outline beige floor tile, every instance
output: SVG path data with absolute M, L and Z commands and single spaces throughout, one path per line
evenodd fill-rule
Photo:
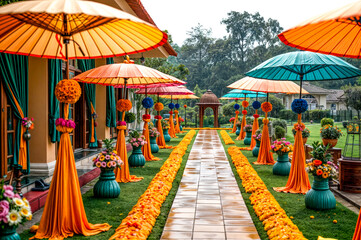
M 225 227 L 222 225 L 194 225 L 194 232 L 225 232 Z
M 180 238 L 187 239 L 191 239 L 192 237 L 192 232 L 183 232 L 167 231 L 163 231 L 162 239 L 165 238 L 163 239 L 171 238 L 182 239 Z
M 225 239 L 225 233 L 218 233 L 214 232 L 210 233 L 204 232 L 193 232 L 193 239 Z

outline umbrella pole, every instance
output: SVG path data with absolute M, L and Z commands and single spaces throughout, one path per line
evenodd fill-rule
M 267 91 L 267 103 L 269 100 L 269 93 Z
M 303 98 L 302 97 L 302 86 L 303 78 L 303 74 L 301 74 L 300 77 L 300 94 L 299 99 Z

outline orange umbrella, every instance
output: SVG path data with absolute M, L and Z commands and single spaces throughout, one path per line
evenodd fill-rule
M 176 100 L 181 99 L 196 99 L 200 98 L 194 95 L 160 95 L 160 98 L 171 99 L 171 98 Z
M 361 27 L 360 23 L 361 11 L 361 1 L 357 1 L 357 2 L 349 4 L 343 7 L 318 16 L 308 20 L 300 24 L 293 28 L 283 32 L 279 36 L 280 40 L 287 45 L 303 50 L 334 55 L 334 56 L 354 58 L 360 58 L 361 42 Z

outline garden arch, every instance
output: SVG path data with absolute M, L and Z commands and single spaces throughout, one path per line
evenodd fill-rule
M 215 128 L 219 127 L 218 122 L 218 110 L 220 105 L 222 105 L 219 101 L 218 97 L 210 90 L 206 90 L 208 91 L 202 95 L 204 96 L 202 96 L 199 103 L 196 104 L 199 106 L 199 122 L 200 128 L 203 128 L 203 124 L 204 112 L 208 107 L 212 108 L 214 115 L 214 126 Z

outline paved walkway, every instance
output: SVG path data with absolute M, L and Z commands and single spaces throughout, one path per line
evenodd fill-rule
M 223 147 L 216 130 L 200 130 L 197 136 L 188 159 L 182 180 L 167 220 L 161 239 L 165 240 L 216 239 L 240 240 L 260 239 L 240 192 Z

